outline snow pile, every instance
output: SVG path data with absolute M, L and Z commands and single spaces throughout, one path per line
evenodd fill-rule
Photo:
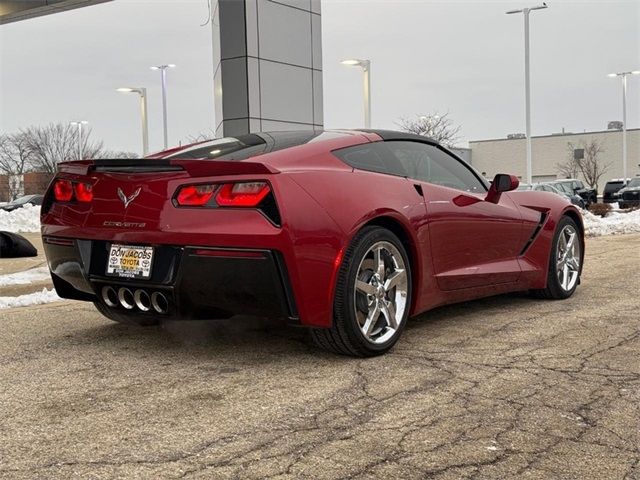
M 0 275 L 0 287 L 12 285 L 22 285 L 45 280 L 51 279 L 48 267 L 45 266 L 11 274 Z
M 34 305 L 44 304 L 54 302 L 61 300 L 56 294 L 55 290 L 47 290 L 46 288 L 39 292 L 22 295 L 15 297 L 0 297 L 0 310 L 4 309 Z
M 640 233 L 640 210 L 635 210 L 627 213 L 611 212 L 604 218 L 593 214 L 587 211 L 583 211 L 583 218 L 586 232 L 586 236 L 592 237 L 606 235 L 612 235 L 632 233 Z
M 0 210 L 0 231 L 16 232 L 38 232 L 40 229 L 40 206 L 35 206 L 28 204 L 23 207 L 9 212 Z

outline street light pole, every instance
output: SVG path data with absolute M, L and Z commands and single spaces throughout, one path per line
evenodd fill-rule
M 342 64 L 350 66 L 358 66 L 362 68 L 363 72 L 363 90 L 364 112 L 364 122 L 367 129 L 371 128 L 371 87 L 370 74 L 371 64 L 370 60 L 349 59 L 341 62 Z
M 627 76 L 640 74 L 640 71 L 631 71 L 608 74 L 609 77 L 621 77 L 622 81 L 622 92 L 623 126 L 623 135 L 622 139 L 623 155 L 623 181 L 626 186 L 628 173 L 627 168 L 627 128 L 626 103 L 627 81 Z
M 78 130 L 78 137 L 77 141 L 78 153 L 78 160 L 82 160 L 83 155 L 82 154 L 82 142 L 83 138 L 82 133 L 82 126 L 88 124 L 88 122 L 83 120 L 81 121 L 74 121 L 70 122 L 70 126 L 71 125 L 77 126 Z
M 148 129 L 147 106 L 147 92 L 146 88 L 142 87 L 124 87 L 122 88 L 118 88 L 117 91 L 125 93 L 138 93 L 140 97 L 140 112 L 141 116 L 142 138 L 142 155 L 143 157 L 147 156 L 149 152 L 148 141 Z
M 529 16 L 531 11 L 548 8 L 545 2 L 538 6 L 516 10 L 507 11 L 506 14 L 523 13 L 524 21 L 525 51 L 525 105 L 526 127 L 526 171 L 527 183 L 532 184 L 532 157 L 531 134 L 530 90 L 530 46 L 529 23 Z
M 166 73 L 166 69 L 173 68 L 177 65 L 173 64 L 165 64 L 149 67 L 153 70 L 158 70 L 161 72 L 162 94 L 163 116 L 164 147 L 165 151 L 168 147 L 168 137 L 167 114 L 167 92 Z

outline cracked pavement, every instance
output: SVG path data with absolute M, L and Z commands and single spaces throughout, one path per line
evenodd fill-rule
M 302 329 L 286 328 L 274 322 L 239 319 L 217 322 L 190 322 L 149 329 L 120 326 L 102 318 L 90 304 L 67 302 L 0 312 L 0 478 L 188 478 L 287 478 L 582 479 L 640 479 L 640 235 L 588 239 L 586 264 L 582 284 L 571 299 L 564 301 L 533 300 L 524 295 L 508 295 L 441 308 L 412 319 L 395 349 L 389 355 L 363 360 L 336 356 L 314 349 Z

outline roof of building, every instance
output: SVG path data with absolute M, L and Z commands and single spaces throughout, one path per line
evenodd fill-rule
M 582 132 L 574 132 L 558 133 L 543 135 L 536 135 L 532 136 L 532 139 L 541 138 L 552 138 L 573 136 L 580 135 L 598 134 L 607 133 L 621 133 L 623 130 L 616 130 L 611 129 L 607 130 L 594 131 Z M 489 139 L 481 140 L 470 140 L 468 144 L 477 143 L 487 142 L 504 141 L 520 141 L 525 140 L 526 137 L 518 138 L 508 138 L 504 137 L 502 138 Z M 626 130 L 629 132 L 640 131 L 640 128 L 631 128 Z

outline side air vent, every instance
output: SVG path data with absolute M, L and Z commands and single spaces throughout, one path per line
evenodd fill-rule
M 540 219 L 538 224 L 530 237 L 519 254 L 520 256 L 524 255 L 529 248 L 540 232 L 548 216 L 548 214 L 543 211 L 540 215 Z

